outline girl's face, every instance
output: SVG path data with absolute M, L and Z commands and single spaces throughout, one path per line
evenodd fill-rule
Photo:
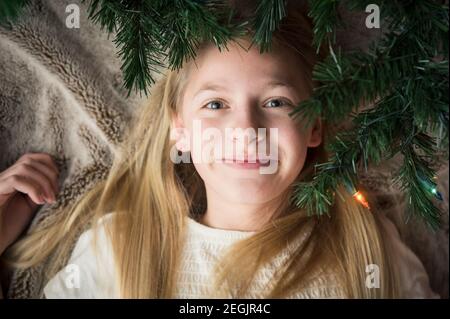
M 173 127 L 178 129 L 177 148 L 182 151 L 190 151 L 193 162 L 206 187 L 206 193 L 230 202 L 245 204 L 263 204 L 276 199 L 287 189 L 296 178 L 304 166 L 308 147 L 315 147 L 321 144 L 321 124 L 319 120 L 307 129 L 298 119 L 294 120 L 289 114 L 299 102 L 307 98 L 310 93 L 310 85 L 299 57 L 289 50 L 273 50 L 269 53 L 260 54 L 256 46 L 246 51 L 233 42 L 227 50 L 221 52 L 214 46 L 207 47 L 198 54 L 196 61 L 192 64 L 182 99 L 180 111 L 173 119 Z

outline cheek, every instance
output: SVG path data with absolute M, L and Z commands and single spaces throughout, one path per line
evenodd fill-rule
M 278 132 L 280 159 L 283 167 L 284 165 L 285 174 L 289 174 L 291 176 L 295 176 L 299 174 L 304 165 L 307 153 L 307 143 L 309 136 L 309 131 L 300 129 L 294 122 L 286 123 L 284 126 L 279 126 Z
M 187 130 L 189 134 L 190 141 L 190 149 L 193 160 L 199 163 L 210 162 L 208 161 L 213 160 L 214 151 L 215 147 L 219 142 L 223 143 L 222 138 L 223 133 L 218 124 L 216 120 L 213 119 L 195 118 L 190 120 Z

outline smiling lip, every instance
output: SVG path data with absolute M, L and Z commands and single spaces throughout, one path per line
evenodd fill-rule
M 219 161 L 227 165 L 235 168 L 248 169 L 258 169 L 261 167 L 267 167 L 272 163 L 270 162 L 274 160 L 268 160 L 264 161 L 264 163 L 259 161 L 259 159 L 249 161 L 249 160 L 226 159 L 225 159 L 223 159 Z

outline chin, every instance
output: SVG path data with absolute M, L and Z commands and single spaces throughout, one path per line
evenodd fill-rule
M 226 194 L 222 190 L 222 194 L 227 197 L 228 200 L 232 202 L 244 204 L 261 204 L 266 203 L 271 200 L 278 196 L 277 189 L 282 189 L 280 188 L 274 189 L 274 183 L 264 182 L 262 183 L 255 180 L 247 179 L 242 179 L 232 183 L 227 183 L 227 186 L 224 186 L 226 190 Z

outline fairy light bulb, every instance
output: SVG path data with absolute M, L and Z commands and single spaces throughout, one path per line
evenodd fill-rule
M 360 191 L 358 191 L 353 194 L 353 197 L 365 207 L 369 209 L 370 208 L 368 203 L 364 196 L 363 195 Z
M 442 201 L 443 199 L 442 194 L 436 189 L 438 188 L 433 188 L 432 187 L 431 192 L 438 200 Z

